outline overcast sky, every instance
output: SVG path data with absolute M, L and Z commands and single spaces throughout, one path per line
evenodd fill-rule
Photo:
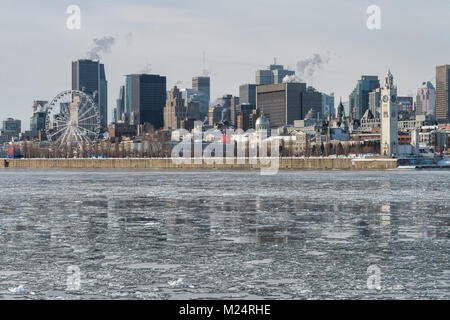
M 401 95 L 414 94 L 422 81 L 434 80 L 435 65 L 450 64 L 450 1 L 440 0 L 417 1 L 351 0 L 226 0 L 192 0 L 64 1 L 60 0 L 40 1 L 1 0 L 0 21 L 1 44 L 0 55 L 0 118 L 13 117 L 22 119 L 22 130 L 28 129 L 32 102 L 36 99 L 50 100 L 60 92 L 70 88 L 70 69 L 72 60 L 86 57 L 87 52 L 94 46 L 93 39 L 110 36 L 116 39 L 109 53 L 103 54 L 102 61 L 105 65 L 108 85 L 110 119 L 125 74 L 149 71 L 166 76 L 169 89 L 178 82 L 180 87 L 190 87 L 192 76 L 201 75 L 203 70 L 202 54 L 206 52 L 206 67 L 211 73 L 211 100 L 227 93 L 237 95 L 240 83 L 253 83 L 255 70 L 267 66 L 276 57 L 278 62 L 295 70 L 298 61 L 305 60 L 318 53 L 325 62 L 306 81 L 324 93 L 334 92 L 338 102 L 341 95 L 345 101 L 362 74 L 379 75 L 381 79 L 389 67 L 393 73 Z M 381 30 L 370 31 L 366 26 L 367 8 L 371 3 L 381 7 Z M 74 4 L 81 8 L 81 30 L 67 30 L 67 7 Z

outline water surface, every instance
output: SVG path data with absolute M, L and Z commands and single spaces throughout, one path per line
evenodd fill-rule
M 16 170 L 7 169 L 0 172 L 0 298 L 7 299 L 278 299 L 408 299 L 450 299 L 450 207 L 449 203 L 450 171 L 378 171 L 364 172 L 330 171 L 324 172 L 302 171 L 284 171 L 274 176 L 260 176 L 259 172 L 179 171 L 75 171 Z M 67 290 L 68 269 L 76 267 L 81 273 L 79 290 Z M 368 288 L 368 267 L 379 269 L 380 290 Z

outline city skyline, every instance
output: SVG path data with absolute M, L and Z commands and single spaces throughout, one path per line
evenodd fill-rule
M 378 75 L 380 79 L 389 67 L 396 75 L 400 95 L 415 97 L 417 90 L 423 82 L 431 80 L 435 85 L 435 66 L 448 63 L 447 55 L 450 45 L 440 40 L 440 35 L 450 28 L 438 17 L 444 17 L 450 4 L 433 2 L 434 6 L 414 1 L 405 5 L 378 0 L 382 15 L 382 28 L 373 32 L 366 27 L 368 2 L 347 1 L 339 4 L 328 1 L 317 5 L 308 1 L 292 4 L 284 1 L 274 4 L 266 1 L 250 2 L 233 11 L 237 3 L 230 1 L 226 6 L 200 1 L 192 3 L 154 1 L 151 5 L 137 0 L 127 4 L 125 9 L 116 1 L 111 1 L 102 13 L 102 3 L 81 2 L 81 30 L 68 30 L 65 25 L 68 16 L 65 12 L 69 2 L 65 1 L 37 5 L 30 1 L 6 1 L 6 9 L 0 13 L 2 30 L 12 30 L 5 36 L 3 56 L 10 62 L 4 65 L 0 85 L 6 106 L 0 109 L 0 118 L 13 117 L 22 120 L 23 130 L 28 129 L 33 100 L 51 100 L 57 93 L 70 88 L 70 61 L 84 58 L 93 45 L 93 39 L 111 36 L 115 39 L 110 51 L 103 54 L 101 61 L 105 66 L 108 83 L 108 120 L 112 119 L 113 108 L 126 74 L 148 71 L 167 77 L 167 91 L 176 84 L 180 87 L 191 87 L 192 77 L 202 75 L 204 69 L 211 70 L 211 102 L 225 94 L 239 95 L 239 85 L 254 82 L 255 71 L 272 63 L 274 57 L 288 69 L 296 70 L 297 62 L 319 54 L 325 62 L 306 83 L 325 93 L 335 92 L 335 105 L 341 96 L 345 102 L 362 74 Z M 273 14 L 281 19 L 267 23 Z M 422 39 L 419 47 L 415 39 Z M 203 51 L 207 57 L 203 65 Z M 312 30 L 310 25 L 320 25 Z M 422 21 L 422 25 L 412 21 Z
M 439 0 L 422 1 L 354 0 L 128 0 L 45 0 L 2 0 L 0 27 L 2 34 L 0 77 L 0 177 L 0 250 L 2 257 L 0 300 L 55 300 L 152 301 L 151 314 L 160 311 L 169 319 L 250 317 L 286 320 L 309 300 L 449 300 L 450 296 L 450 45 L 448 41 L 450 2 Z

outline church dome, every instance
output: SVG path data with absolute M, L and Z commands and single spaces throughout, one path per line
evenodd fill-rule
M 264 116 L 262 115 L 256 120 L 255 125 L 255 129 L 258 130 L 264 130 L 264 129 L 268 130 L 270 127 L 270 123 L 268 119 Z

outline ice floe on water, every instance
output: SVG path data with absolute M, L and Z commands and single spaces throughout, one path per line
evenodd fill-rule
M 13 294 L 28 295 L 26 294 L 35 295 L 35 293 L 22 285 L 18 285 L 20 286 L 8 288 L 8 291 Z
M 183 278 L 179 278 L 179 279 L 173 281 L 169 281 L 168 284 L 169 286 L 174 287 L 190 288 L 194 288 L 194 286 L 189 285 Z

